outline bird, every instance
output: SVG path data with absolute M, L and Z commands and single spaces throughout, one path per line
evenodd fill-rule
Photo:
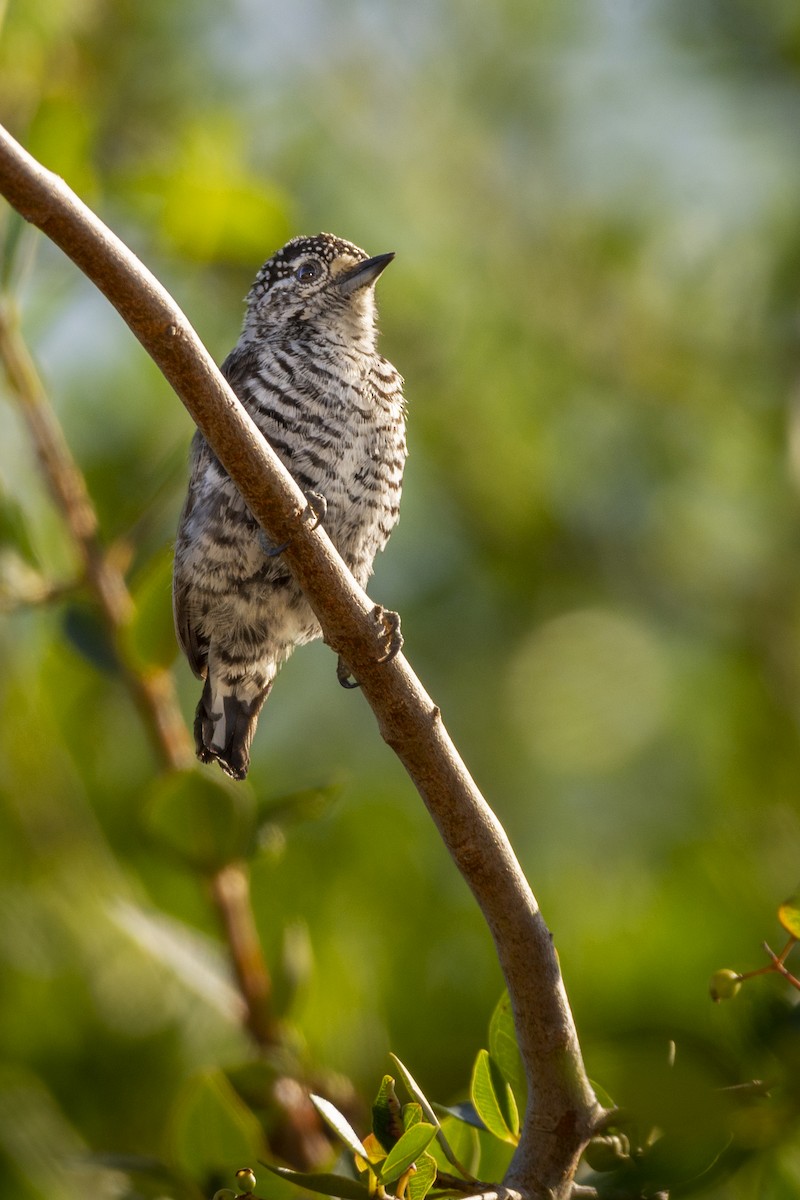
M 354 244 L 328 233 L 293 238 L 262 265 L 248 294 L 241 336 L 220 370 L 259 429 L 306 496 L 315 522 L 320 521 L 359 585 L 366 586 L 376 554 L 383 549 L 397 521 L 407 452 L 403 379 L 379 351 L 374 286 L 395 253 L 371 256 Z M 216 763 L 234 780 L 246 779 L 257 720 L 279 669 L 296 648 L 321 636 L 320 624 L 280 554 L 287 547 L 273 545 L 259 526 L 225 470 L 198 429 L 192 441 L 188 489 L 179 522 L 174 554 L 173 603 L 176 637 L 196 677 L 205 681 L 194 722 L 195 750 L 201 763 Z M 389 658 L 400 645 L 399 618 L 377 607 L 387 634 Z M 343 686 L 356 686 L 340 658 L 338 676 Z

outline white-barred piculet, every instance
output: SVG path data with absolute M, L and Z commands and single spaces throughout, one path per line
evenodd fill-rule
M 348 241 L 324 233 L 292 240 L 262 266 L 250 291 L 240 340 L 220 368 L 239 399 L 302 490 L 361 587 L 367 583 L 376 553 L 383 549 L 398 517 L 406 450 L 403 384 L 397 370 L 378 353 L 374 284 L 394 256 L 390 253 L 371 257 Z M 280 555 L 280 548 L 271 546 L 221 465 L 198 430 L 192 444 L 190 481 L 176 541 L 173 596 L 177 638 L 195 674 L 205 682 L 194 725 L 197 756 L 204 762 L 216 761 L 234 779 L 246 778 L 256 722 L 279 668 L 297 646 L 321 636 L 320 625 Z M 347 682 L 347 668 L 340 666 L 340 681 Z

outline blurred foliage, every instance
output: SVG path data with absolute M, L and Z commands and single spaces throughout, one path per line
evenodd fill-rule
M 254 270 L 289 234 L 329 229 L 398 259 L 379 287 L 385 350 L 406 376 L 412 444 L 401 525 L 377 568 L 372 594 L 402 613 L 407 652 L 515 844 L 555 935 L 591 1074 L 643 1127 L 671 1130 L 671 1163 L 707 1197 L 783 1199 L 800 1192 L 798 996 L 777 976 L 751 982 L 730 1006 L 708 1002 L 708 977 L 726 961 L 742 972 L 761 966 L 759 943 L 776 935 L 775 908 L 800 879 L 800 577 L 797 341 L 800 177 L 800 19 L 791 0 L 533 4 L 522 1 L 205 1 L 7 0 L 0 40 L 0 114 L 9 129 L 115 227 L 171 290 L 218 359 L 232 347 Z M 206 1194 L 226 1185 L 271 1119 L 276 1068 L 254 1061 L 202 880 L 216 853 L 213 793 L 230 816 L 225 852 L 252 852 L 253 894 L 278 1008 L 298 1062 L 326 1077 L 334 1101 L 345 1075 L 369 1096 L 392 1046 L 436 1098 L 461 1101 L 501 982 L 488 935 L 404 774 L 379 740 L 364 701 L 337 688 L 331 655 L 321 644 L 301 650 L 282 672 L 254 747 L 251 795 L 234 803 L 217 783 L 198 784 L 198 825 L 179 837 L 188 784 L 164 783 L 89 596 L 73 590 L 77 563 L 11 402 L 3 400 L 0 458 L 2 653 L 0 748 L 0 1192 L 23 1199 Z M 98 508 L 105 540 L 123 544 L 140 610 L 129 636 L 140 661 L 170 662 L 168 556 L 183 491 L 190 420 L 108 306 L 53 248 L 4 211 L 2 278 L 22 307 L 25 332 Z M 719 1146 L 720 1110 L 707 1097 L 757 1078 L 776 1088 L 738 1111 L 736 1143 L 715 1172 L 697 1175 Z M 166 1163 L 160 1191 L 125 1181 L 131 1155 Z M 175 666 L 188 718 L 197 688 L 181 661 Z M 278 806 L 283 795 L 327 796 L 337 786 L 336 803 Z

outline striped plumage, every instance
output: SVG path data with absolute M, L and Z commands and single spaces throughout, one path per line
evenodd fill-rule
M 369 258 L 360 248 L 328 234 L 293 239 L 263 266 L 250 290 L 242 335 L 221 368 L 236 394 L 304 492 L 320 494 L 326 503 L 324 527 L 360 585 L 366 585 L 376 553 L 383 548 L 397 519 L 406 451 L 402 381 L 394 367 L 377 353 L 374 283 L 393 255 Z M 233 778 L 244 779 L 249 765 L 249 750 L 258 716 L 281 664 L 298 646 L 321 635 L 318 623 L 280 555 L 270 547 L 230 479 L 198 431 L 193 440 L 190 483 L 176 542 L 173 595 L 177 636 L 195 674 L 206 681 L 195 719 L 196 750 L 202 762 L 216 761 Z

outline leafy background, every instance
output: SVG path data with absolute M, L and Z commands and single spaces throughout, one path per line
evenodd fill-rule
M 407 653 L 513 841 L 554 932 L 591 1074 L 615 1097 L 677 1136 L 680 1171 L 708 1196 L 792 1196 L 800 1193 L 800 1144 L 795 1127 L 799 1048 L 796 998 L 773 979 L 753 981 L 731 1005 L 711 1006 L 706 981 L 717 966 L 759 967 L 761 939 L 781 942 L 774 909 L 797 886 L 799 854 L 800 572 L 798 564 L 797 213 L 800 200 L 800 16 L 790 0 L 641 0 L 361 2 L 8 0 L 0 42 L 0 110 L 11 131 L 98 210 L 168 286 L 219 360 L 236 340 L 245 292 L 258 265 L 291 234 L 328 229 L 398 259 L 379 285 L 384 349 L 406 376 L 412 444 L 401 523 L 373 578 L 372 595 L 402 612 Z M 18 602 L 30 569 L 69 586 L 77 564 L 12 403 L 3 398 L 0 461 L 4 519 L 0 766 L 0 1187 L 18 1198 L 124 1195 L 122 1179 L 84 1160 L 85 1151 L 145 1155 L 179 1165 L 201 1193 L 228 1149 L 214 1150 L 214 1132 L 232 1126 L 245 1154 L 259 1138 L 223 1075 L 253 1058 L 224 971 L 224 952 L 203 882 L 152 827 L 158 768 L 89 596 L 78 590 L 46 606 Z M 326 788 L 320 813 L 272 822 L 252 867 L 254 901 L 279 1007 L 301 1061 L 351 1081 L 368 1100 L 395 1049 L 433 1098 L 462 1099 L 501 983 L 488 936 L 407 779 L 379 739 L 364 700 L 338 689 L 329 651 L 305 647 L 281 673 L 254 746 L 253 792 L 262 806 L 304 789 Z M 6 220 L 6 282 L 21 306 L 24 330 L 98 508 L 105 540 L 127 547 L 130 586 L 142 602 L 141 636 L 163 662 L 172 657 L 167 574 L 192 427 L 181 407 L 109 307 L 51 246 Z M 776 1081 L 779 1099 L 723 1118 L 707 1099 L 717 1088 L 757 1077 Z M 190 716 L 198 686 L 175 660 L 183 710 Z

